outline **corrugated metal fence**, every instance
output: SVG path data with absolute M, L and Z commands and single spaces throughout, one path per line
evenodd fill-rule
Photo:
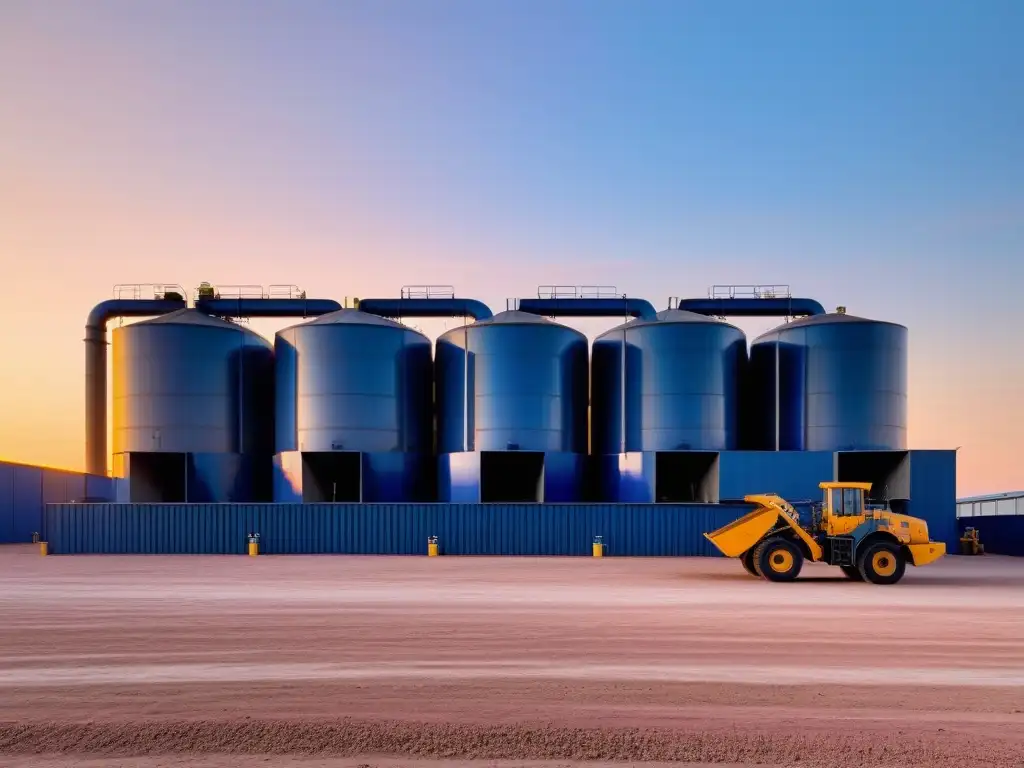
M 42 532 L 44 504 L 69 502 L 90 497 L 113 498 L 113 481 L 109 478 L 50 468 L 5 462 L 0 462 L 0 544 L 31 542 L 33 532 Z
M 591 555 L 594 536 L 602 536 L 608 556 L 688 556 L 717 554 L 703 535 L 747 513 L 750 505 L 574 504 L 142 504 L 55 504 L 46 507 L 44 533 L 53 554 L 244 554 L 249 532 L 259 532 L 261 554 L 343 554 L 424 555 L 428 537 L 437 535 L 442 555 Z

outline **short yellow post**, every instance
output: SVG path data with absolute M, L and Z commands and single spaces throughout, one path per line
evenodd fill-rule
M 435 557 L 439 555 L 438 540 L 436 536 L 432 536 L 428 538 L 428 542 L 427 553 L 429 557 Z
M 602 536 L 595 536 L 592 547 L 593 553 L 593 557 L 603 557 L 603 553 L 604 549 L 603 540 Z
M 258 556 L 259 552 L 259 533 L 250 533 L 248 536 L 248 555 L 252 557 Z
M 40 551 L 40 555 L 44 556 L 48 556 L 48 543 L 44 541 L 39 542 Z

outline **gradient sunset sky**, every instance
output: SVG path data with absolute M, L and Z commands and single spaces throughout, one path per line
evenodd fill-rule
M 84 466 L 83 324 L 91 306 L 110 296 L 114 283 L 296 284 L 323 297 L 395 295 L 403 284 L 442 283 L 503 310 L 508 297 L 536 295 L 537 284 L 606 284 L 664 307 L 669 296 L 705 295 L 710 284 L 781 283 L 834 309 L 904 324 L 910 328 L 910 442 L 914 448 L 959 448 L 959 494 L 1024 489 L 1024 3 L 1000 0 L 605 2 L 597 0 L 244 2 L 66 2 L 6 0 L 0 6 L 0 292 L 7 330 L 0 375 L 0 458 L 80 469 Z M 610 322 L 572 323 L 594 336 Z M 739 323 L 752 336 L 775 323 Z M 435 336 L 446 323 L 424 321 L 417 325 Z M 287 322 L 252 324 L 269 336 Z

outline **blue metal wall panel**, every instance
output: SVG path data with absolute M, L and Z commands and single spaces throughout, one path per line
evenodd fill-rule
M 609 556 L 687 556 L 716 554 L 702 534 L 728 523 L 749 510 L 743 505 L 437 504 L 313 504 L 65 505 L 49 505 L 46 510 L 47 536 L 54 554 L 243 554 L 248 532 L 259 532 L 261 551 L 267 554 L 425 554 L 428 537 L 437 535 L 442 553 L 450 555 L 589 555 L 594 536 L 602 536 Z
M 910 498 L 907 510 L 908 514 L 921 518 L 928 524 L 931 539 L 946 543 L 949 552 L 957 551 L 959 544 L 959 532 L 956 515 L 956 450 L 915 450 L 910 452 Z
M 435 460 L 431 454 L 392 452 L 362 453 L 362 501 L 373 503 L 402 503 L 419 501 L 424 502 L 433 501 L 436 497 L 435 487 L 436 473 Z
M 719 457 L 719 498 L 724 501 L 743 499 L 744 495 L 769 492 L 776 493 L 790 501 L 805 500 L 819 500 L 821 493 L 817 483 L 834 479 L 834 453 L 823 451 L 738 451 L 721 453 Z
M 959 519 L 958 531 L 961 535 L 966 527 L 973 527 L 977 529 L 986 553 L 1021 557 L 1024 556 L 1024 515 L 1003 515 L 1001 516 L 983 516 L 964 518 Z M 952 552 L 959 552 L 959 544 L 955 549 L 951 549 Z
M 16 466 L 14 473 L 14 521 L 13 542 L 31 542 L 33 532 L 42 532 L 43 490 L 44 468 L 29 466 Z
M 11 543 L 15 542 L 14 533 L 15 505 L 14 499 L 15 467 L 8 464 L 0 464 L 0 544 Z
M 475 503 L 480 501 L 480 452 L 463 452 L 438 455 L 438 501 L 449 503 Z
M 277 503 L 302 503 L 303 489 L 302 454 L 297 451 L 289 451 L 276 454 L 273 458 L 273 501 Z
M 188 455 L 188 472 L 187 499 L 190 503 L 208 503 L 225 502 L 230 503 L 265 502 L 273 498 L 270 477 L 272 473 L 272 457 L 225 453 L 197 453 Z
M 544 456 L 544 501 L 550 503 L 571 503 L 579 501 L 582 497 L 585 478 L 585 468 L 587 457 L 581 454 L 558 452 L 546 452 Z
M 610 503 L 653 503 L 655 499 L 655 476 L 656 452 L 633 452 L 616 455 L 607 455 L 596 457 L 598 463 L 600 499 Z
M 89 475 L 63 470 L 12 463 L 0 463 L 0 544 L 21 543 L 31 542 L 33 533 L 45 534 L 43 510 L 45 504 L 77 501 L 89 496 L 97 498 L 112 498 L 113 488 L 110 478 Z

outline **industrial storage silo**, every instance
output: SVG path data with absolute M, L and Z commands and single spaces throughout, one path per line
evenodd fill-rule
M 907 448 L 907 399 L 908 329 L 895 323 L 865 319 L 840 312 L 800 319 L 763 334 L 752 343 L 750 376 L 758 448 L 764 450 L 850 451 L 901 451 Z
M 577 501 L 582 489 L 583 464 L 587 448 L 588 345 L 584 334 L 533 314 L 508 310 L 488 319 L 448 331 L 437 340 L 435 356 L 438 450 L 441 467 L 442 499 L 454 501 Z
M 640 500 L 680 502 L 717 500 L 716 462 L 720 451 L 737 450 L 740 441 L 741 383 L 747 360 L 746 337 L 740 329 L 715 318 L 671 308 L 658 313 L 655 320 L 636 319 L 614 328 L 597 337 L 593 347 L 591 397 L 592 415 L 591 449 L 595 457 L 644 453 L 636 461 L 647 465 L 645 486 L 636 498 L 613 490 L 604 494 L 610 500 Z M 629 463 L 604 461 L 601 476 L 608 481 L 621 464 L 627 472 Z
M 432 499 L 434 471 L 431 455 L 433 446 L 431 342 L 425 335 L 397 322 L 354 309 L 343 309 L 276 333 L 276 457 L 275 501 L 303 500 L 308 502 L 411 501 Z
M 219 501 L 265 500 L 269 492 L 270 458 L 272 454 L 273 350 L 269 341 L 239 325 L 215 318 L 193 309 L 185 309 L 113 330 L 112 338 L 113 356 L 113 441 L 115 476 L 128 478 L 127 500 L 140 502 Z

